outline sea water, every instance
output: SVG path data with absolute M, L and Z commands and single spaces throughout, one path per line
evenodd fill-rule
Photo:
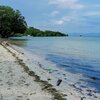
M 56 66 L 63 69 L 68 72 L 77 74 L 80 73 L 85 77 L 89 77 L 94 80 L 93 81 L 87 80 L 84 81 L 88 81 L 88 84 L 95 87 L 99 92 L 100 90 L 100 37 L 23 37 L 19 38 L 15 38 L 18 39 L 21 41 L 20 39 L 24 39 L 27 41 L 22 42 L 22 44 L 20 46 L 29 51 L 36 54 L 40 55 L 40 56 L 45 58 L 45 60 L 49 60 L 48 61 L 53 63 L 57 65 Z

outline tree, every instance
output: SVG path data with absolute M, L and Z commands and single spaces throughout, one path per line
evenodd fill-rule
M 37 36 L 37 34 L 40 34 L 42 32 L 40 30 L 33 27 L 29 27 L 25 33 L 26 35 Z
M 25 32 L 27 28 L 27 24 L 24 17 L 22 16 L 19 10 L 14 10 L 10 7 L 6 6 L 0 6 L 0 33 L 1 37 L 5 38 L 9 38 L 7 37 L 14 35 L 16 33 L 24 33 Z
M 68 36 L 63 33 L 54 31 L 53 31 L 46 30 L 45 32 L 44 32 L 46 36 Z
M 41 37 L 45 36 L 43 37 L 48 36 L 68 36 L 64 34 L 64 33 L 52 31 L 47 30 L 45 31 L 40 30 L 33 27 L 29 27 L 25 33 L 26 35 L 37 36 L 41 36 Z

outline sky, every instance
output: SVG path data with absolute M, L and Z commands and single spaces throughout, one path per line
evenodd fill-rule
M 100 33 L 100 0 L 0 0 L 0 5 L 4 5 L 11 6 L 12 8 L 20 10 L 22 14 L 25 18 L 29 26 L 32 26 L 38 28 L 42 30 L 49 30 L 60 31 L 66 33 L 80 33 L 84 34 L 89 33 L 93 34 L 94 33 Z

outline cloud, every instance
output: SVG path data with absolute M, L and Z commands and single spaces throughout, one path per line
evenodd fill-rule
M 69 22 L 73 20 L 75 18 L 71 16 L 65 16 L 61 18 L 63 19 L 61 20 L 67 21 L 65 22 Z
M 61 25 L 65 23 L 64 22 L 63 20 L 56 20 L 52 22 L 57 25 Z
M 59 14 L 59 11 L 53 11 L 53 13 L 52 11 L 50 15 L 52 16 L 55 16 Z
M 80 9 L 84 7 L 85 6 L 81 4 L 77 1 L 79 0 L 49 0 L 49 4 L 58 6 L 58 7 L 70 9 Z
M 57 25 L 62 25 L 66 23 L 66 22 L 70 22 L 75 19 L 74 17 L 70 16 L 65 16 L 60 19 L 58 20 L 53 20 L 53 23 Z

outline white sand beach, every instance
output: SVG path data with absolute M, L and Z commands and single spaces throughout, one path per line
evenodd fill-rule
M 32 63 L 31 58 L 29 59 L 26 52 L 21 48 L 17 47 L 17 49 L 13 46 L 7 46 L 6 45 L 6 49 L 0 45 L 0 89 L 1 87 L 0 92 L 1 98 L 0 100 L 17 100 L 15 99 L 22 100 L 52 100 L 52 96 L 60 94 L 59 95 L 67 99 L 60 99 L 59 97 L 56 99 L 54 100 L 100 100 L 100 93 L 95 93 L 95 91 L 92 91 L 86 88 L 83 90 L 78 89 L 78 85 L 77 87 L 72 83 L 68 84 L 63 81 L 62 82 L 60 86 L 56 86 L 57 80 L 59 80 L 55 77 L 60 74 L 54 74 L 53 74 L 49 71 L 42 67 L 41 63 L 38 62 L 38 63 L 35 61 L 41 60 L 36 56 L 38 55 L 31 55 L 34 57 L 34 61 Z M 17 63 L 15 56 L 18 59 L 22 60 L 25 65 L 28 66 L 29 70 L 31 70 L 35 72 L 35 75 L 38 75 L 42 81 L 41 82 L 37 83 L 39 82 L 33 81 L 35 80 L 33 76 L 29 76 L 28 73 L 23 70 L 22 66 Z M 58 73 L 60 72 L 64 75 L 62 76 L 66 76 L 67 79 L 68 77 L 73 80 L 78 80 L 79 77 L 81 77 L 80 73 L 77 78 L 77 79 L 74 79 L 75 75 L 73 73 L 73 75 L 69 73 L 64 72 L 64 71 L 57 68 L 54 68 L 48 67 L 48 69 L 57 70 Z M 47 86 L 47 89 L 43 88 L 40 83 L 43 81 L 46 82 L 47 82 L 52 85 L 52 90 L 57 91 L 58 94 L 52 93 L 50 93 L 51 91 L 50 92 Z M 7 48 L 15 57 L 10 54 L 10 53 L 6 50 Z M 46 91 L 44 90 L 48 90 L 48 92 Z
M 26 73 L 24 71 L 22 67 L 18 64 L 16 60 L 4 47 L 0 45 L 0 100 L 51 100 L 52 96 L 48 93 L 44 91 L 42 91 L 42 89 L 40 85 L 35 82 L 33 77 L 31 77 Z

